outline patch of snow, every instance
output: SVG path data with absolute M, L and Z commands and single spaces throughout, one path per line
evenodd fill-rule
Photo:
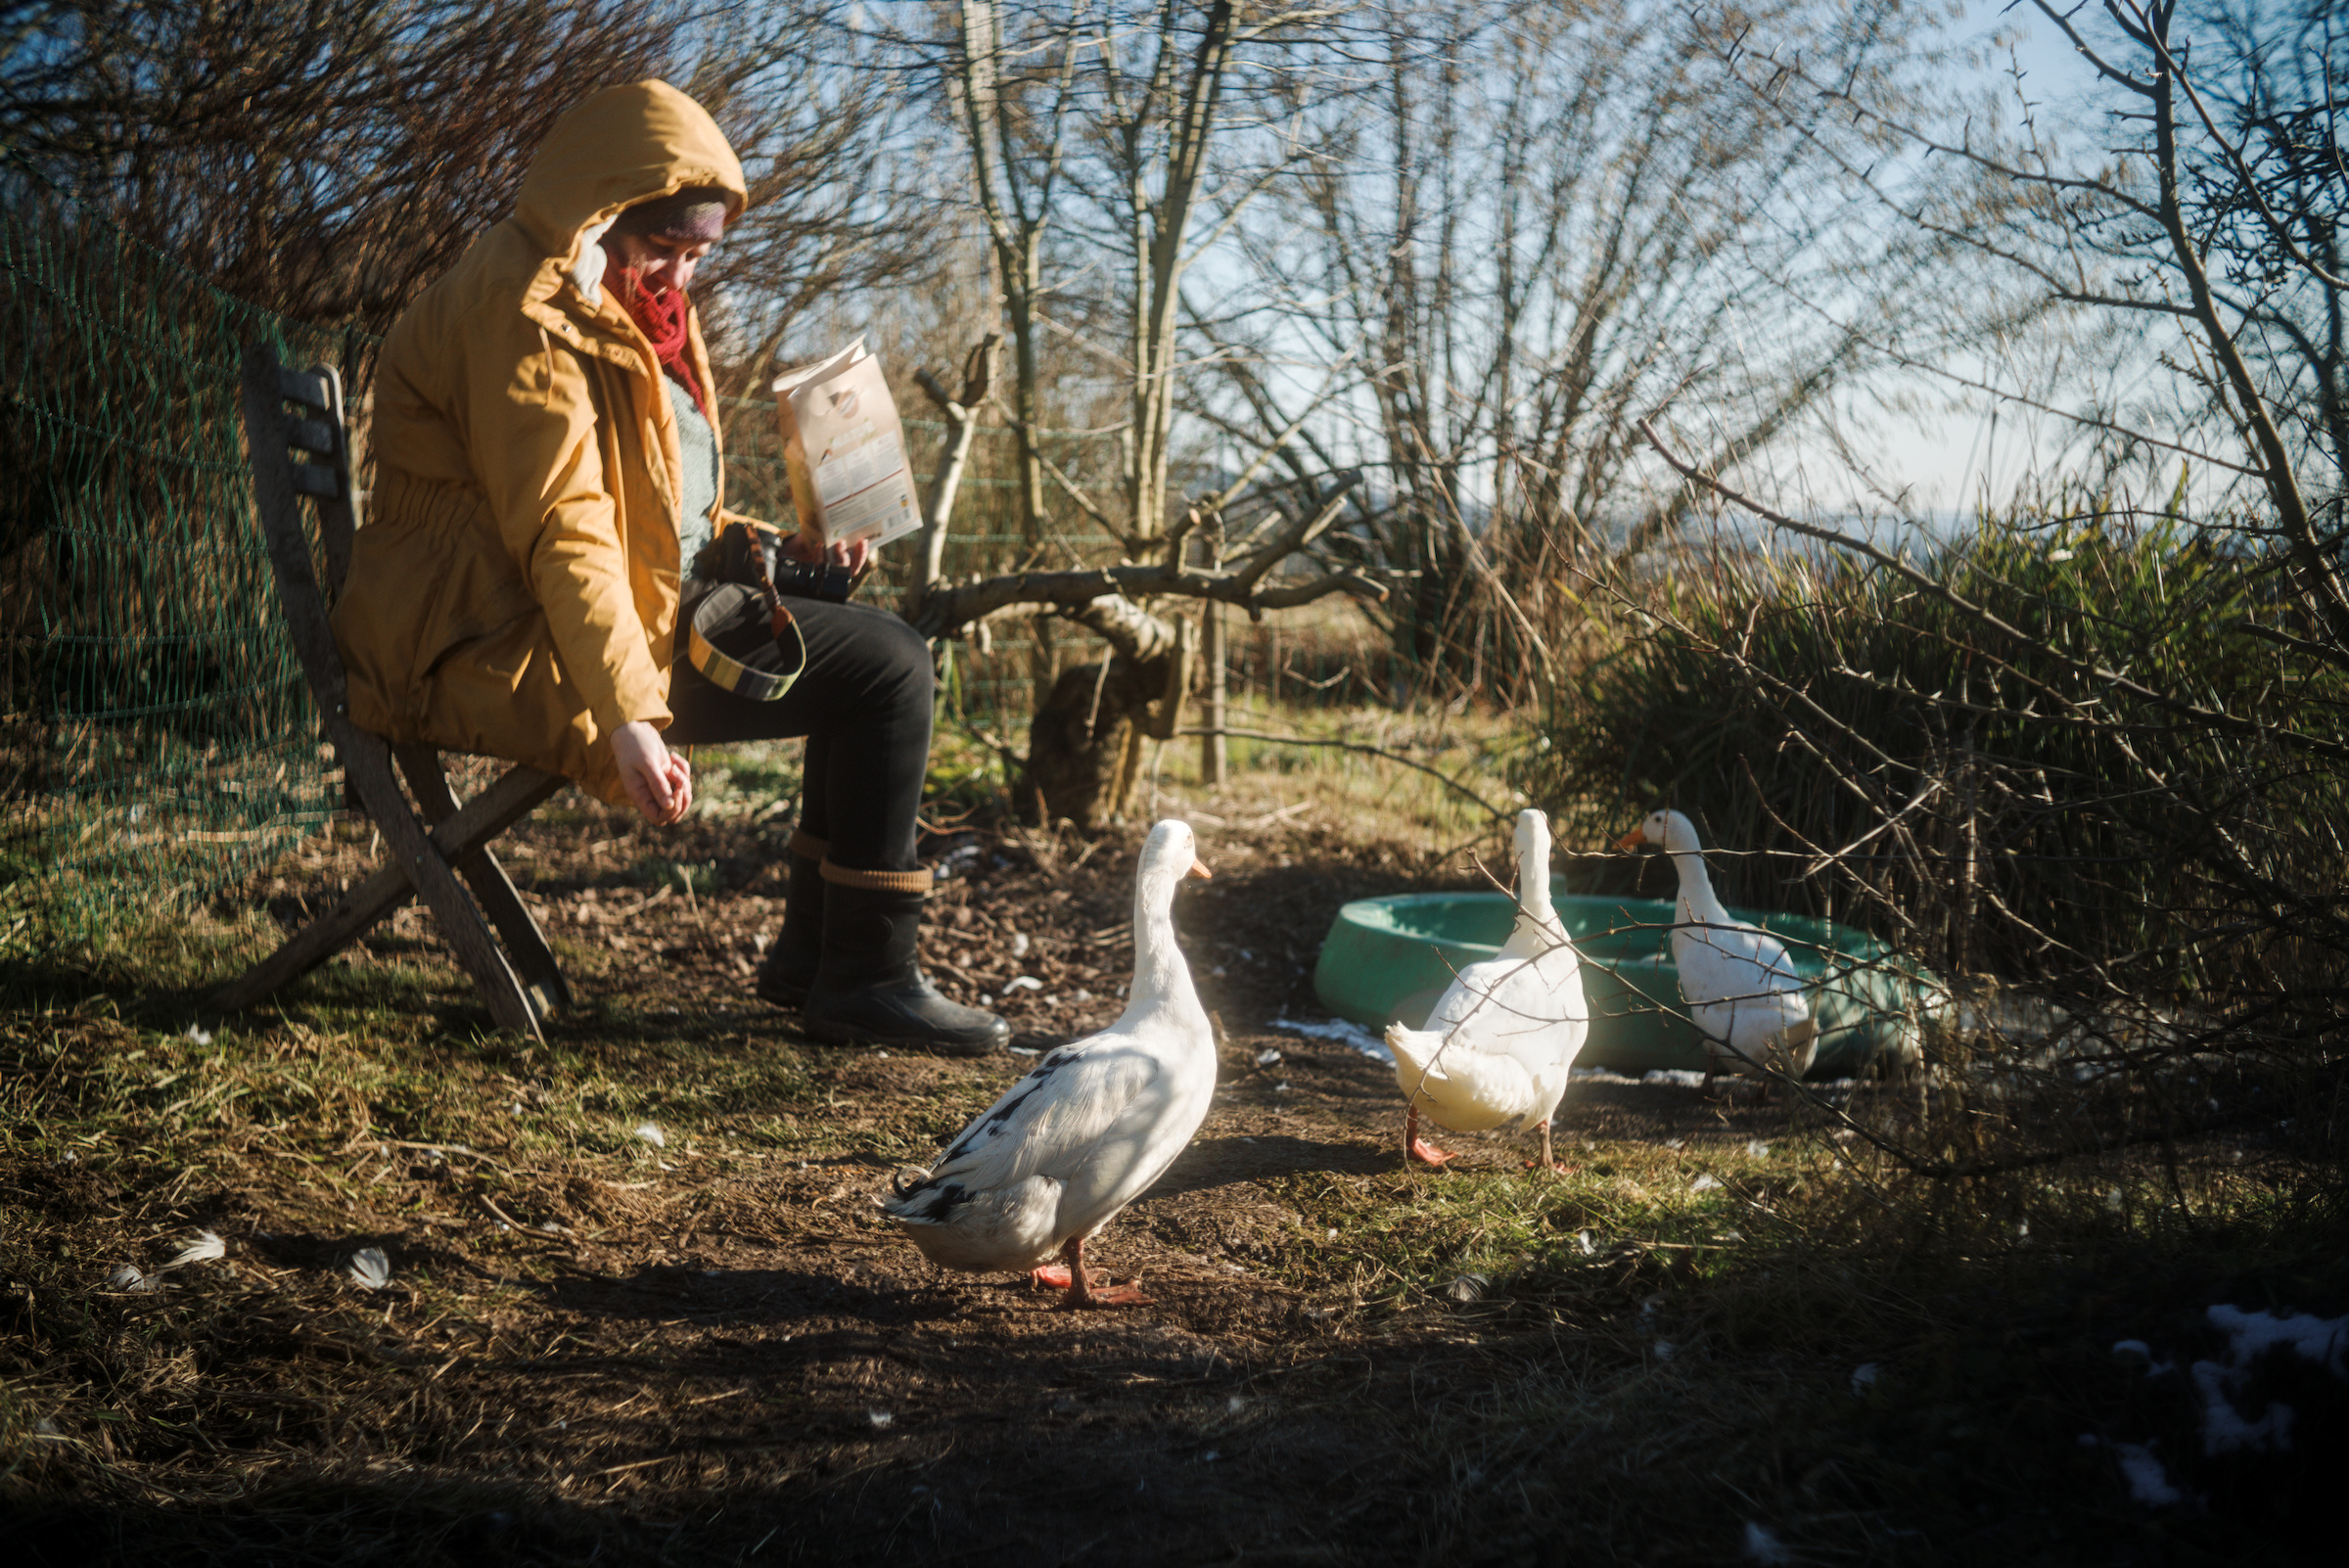
M 2239 1366 L 2280 1345 L 2341 1376 L 2349 1376 L 2344 1364 L 2344 1352 L 2349 1349 L 2349 1317 L 2326 1319 L 2304 1314 L 2280 1318 L 2266 1313 L 2247 1313 L 2230 1306 L 2216 1305 L 2206 1310 L 2209 1322 L 2232 1339 L 2231 1360 Z
M 1590 1067 L 1576 1067 L 1571 1070 L 1570 1077 L 1574 1082 L 1617 1085 L 1632 1085 L 1640 1083 L 1639 1079 L 1626 1076 L 1604 1068 Z
M 2280 1402 L 2271 1402 L 2266 1412 L 2256 1421 L 2246 1419 L 2232 1400 L 2243 1380 L 2236 1369 L 2210 1361 L 2197 1361 L 2189 1371 L 2203 1405 L 2202 1421 L 2205 1451 L 2210 1456 L 2244 1450 L 2289 1452 L 2293 1409 Z
M 1640 1082 L 1650 1084 L 1661 1084 L 1688 1088 L 1702 1088 L 1706 1074 L 1696 1070 L 1685 1070 L 1663 1069 L 1646 1071 Z
M 1393 1058 L 1382 1038 L 1351 1021 L 1334 1019 L 1319 1023 L 1283 1018 L 1271 1019 L 1267 1027 L 1312 1038 L 1332 1040 L 1342 1043 L 1374 1060 L 1392 1065 Z
M 1767 1526 L 1755 1521 L 1746 1521 L 1742 1545 L 1745 1561 L 1767 1564 L 1785 1564 L 1793 1561 L 1792 1553 L 1782 1541 Z
M 2114 1454 L 2135 1499 L 2145 1506 L 2154 1507 L 2173 1505 L 2183 1500 L 2183 1496 L 2169 1480 L 2162 1462 L 2151 1453 L 2149 1445 L 2114 1445 Z
M 2336 1378 L 2349 1378 L 2344 1369 L 2344 1349 L 2349 1343 L 2349 1317 L 2326 1319 L 2303 1314 L 2283 1317 L 2216 1304 L 2207 1310 L 2207 1319 L 2229 1339 L 2227 1362 L 2196 1361 L 2188 1371 L 2201 1403 L 2205 1453 L 2213 1456 L 2243 1450 L 2289 1452 L 2295 1409 L 2280 1401 L 2272 1401 L 2258 1419 L 2247 1418 L 2236 1403 L 2247 1387 L 2253 1363 L 2281 1349 L 2314 1363 Z

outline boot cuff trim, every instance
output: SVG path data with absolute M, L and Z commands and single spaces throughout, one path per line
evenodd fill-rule
M 818 838 L 796 826 L 788 843 L 788 852 L 792 854 L 813 860 L 822 860 L 828 851 L 828 840 Z
M 885 892 L 927 895 L 932 891 L 934 880 L 933 872 L 926 868 L 914 871 L 862 870 L 843 867 L 825 858 L 818 869 L 823 880 L 837 885 Z

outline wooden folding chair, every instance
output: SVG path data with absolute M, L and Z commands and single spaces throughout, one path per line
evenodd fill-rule
M 415 896 L 424 899 L 499 1024 L 542 1039 L 540 1019 L 572 997 L 543 935 L 487 846 L 564 785 L 566 779 L 520 765 L 460 807 L 434 747 L 392 744 L 352 724 L 348 716 L 346 675 L 329 627 L 328 609 L 347 571 L 357 521 L 340 376 L 329 366 L 299 373 L 283 366 L 269 345 L 247 347 L 243 362 L 243 409 L 256 503 L 288 624 L 330 741 L 344 764 L 348 791 L 381 832 L 391 862 L 244 975 L 213 993 L 212 1003 L 226 1010 L 248 1006 L 330 958 Z M 299 499 L 314 501 L 326 585 L 323 590 Z M 416 799 L 412 808 L 393 771 L 394 760 Z

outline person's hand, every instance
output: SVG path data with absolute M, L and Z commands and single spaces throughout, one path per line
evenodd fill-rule
M 611 737 L 612 749 L 629 798 L 646 820 L 656 825 L 668 825 L 681 819 L 692 804 L 691 767 L 685 757 L 668 750 L 658 730 L 647 721 L 633 721 L 621 726 Z
M 825 545 L 819 554 L 803 530 L 795 533 L 782 540 L 781 551 L 792 559 L 809 564 L 817 564 L 821 561 L 849 568 L 852 576 L 862 576 L 871 558 L 872 550 L 868 540 L 860 539 L 848 543 L 832 541 Z

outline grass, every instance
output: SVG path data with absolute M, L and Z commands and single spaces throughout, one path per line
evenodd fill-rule
M 480 1029 L 462 988 L 421 931 L 384 935 L 366 963 L 330 968 L 274 1010 L 223 1022 L 193 1004 L 193 989 L 269 937 L 258 915 L 235 910 L 153 928 L 93 957 L 17 970 L 0 1031 L 0 1495 L 41 1544 L 99 1518 L 146 1554 L 195 1561 L 743 1561 L 762 1532 L 791 1526 L 773 1551 L 893 1561 L 892 1532 L 956 1482 L 1049 1507 L 975 1460 L 1016 1453 L 1004 1427 L 972 1417 L 941 1454 L 835 1435 L 818 1386 L 748 1366 L 760 1333 L 677 1305 L 620 1319 L 554 1310 L 581 1278 L 629 1279 L 664 1303 L 724 1239 L 774 1249 L 799 1236 L 853 1260 L 873 1233 L 858 1197 L 891 1165 L 923 1160 L 994 1095 L 997 1077 L 804 1050 L 753 1011 L 677 987 L 671 961 L 605 947 L 576 920 L 550 928 L 587 1004 L 542 1047 Z M 2190 1410 L 2110 1348 L 2140 1338 L 2164 1355 L 2205 1355 L 2208 1305 L 2349 1312 L 2349 1238 L 2324 1153 L 2267 1118 L 2236 1136 L 2123 1150 L 1959 1183 L 1909 1177 L 1813 1113 L 1730 1111 L 1672 1134 L 1611 1121 L 1576 1095 L 1561 1132 L 1564 1179 L 1500 1167 L 1424 1176 L 1335 1160 L 1236 1184 L 1251 1207 L 1215 1211 L 1216 1248 L 1299 1308 L 1297 1317 L 1089 1325 L 1019 1353 L 1012 1388 L 1088 1389 L 1125 1378 L 1200 1452 L 1266 1451 L 1265 1467 L 1198 1505 L 1239 1519 L 1299 1488 L 1343 1561 L 1718 1562 L 1764 1539 L 1804 1562 L 2061 1563 L 2316 1560 L 2324 1543 L 2295 1496 L 2329 1450 L 2268 1475 L 2192 1459 Z M 1217 838 L 1269 869 L 1456 880 L 1492 823 L 1437 781 L 1352 752 L 1234 745 L 1235 782 L 1204 791 L 1189 745 L 1165 749 L 1160 805 L 1218 818 Z M 534 898 L 735 899 L 795 780 L 789 749 L 736 749 L 698 760 L 710 833 L 677 845 L 588 808 L 548 825 L 520 866 Z M 1264 714 L 1249 726 L 1368 735 L 1497 795 L 1509 736 L 1490 720 Z M 2158 1443 L 2206 1510 L 2139 1508 L 2115 1479 L 2114 1444 Z M 1212 1345 L 1230 1381 L 1118 1370 L 1118 1336 L 1175 1333 Z M 1310 1135 L 1338 1147 L 1391 1135 L 1391 1106 L 1334 1071 Z M 234 1238 L 229 1263 L 168 1271 L 156 1293 L 106 1288 L 118 1264 L 152 1275 L 200 1227 Z M 877 1317 L 823 1364 L 914 1356 L 920 1324 Z M 1061 1491 L 1142 1418 L 1105 1415 L 1096 1436 L 1050 1454 Z M 1884 1090 L 1860 1105 L 1868 1127 L 1918 1140 L 1913 1097 Z M 1265 1083 L 1227 1067 L 1224 1082 L 1245 1114 L 1299 1118 Z M 393 1288 L 362 1291 L 342 1270 L 370 1242 L 394 1252 Z M 1298 1432 L 1335 1434 L 1353 1468 L 1327 1479 Z M 984 1337 L 990 1319 L 953 1306 L 936 1330 Z M 611 1392 L 568 1403 L 549 1387 L 577 1376 Z M 701 1433 L 694 1412 L 739 1412 L 741 1431 Z M 365 853 L 354 836 L 312 878 Z M 1295 804 L 1340 828 L 1296 829 Z M 985 752 L 949 738 L 946 768 Z M 599 1416 L 644 1386 L 660 1398 Z

